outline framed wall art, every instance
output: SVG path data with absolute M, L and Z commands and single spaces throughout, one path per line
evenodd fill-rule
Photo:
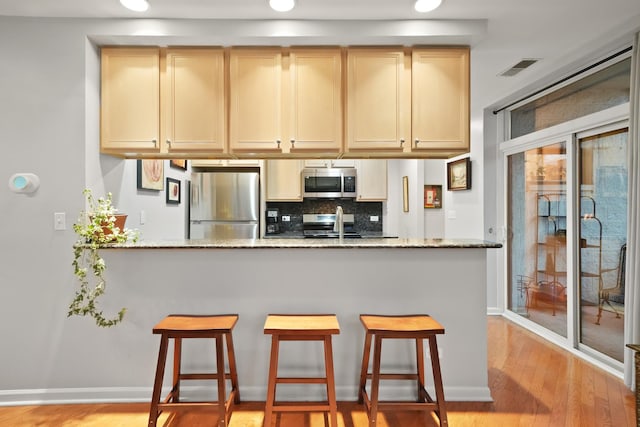
M 462 159 L 447 163 L 447 190 L 452 191 L 471 189 L 471 162 L 469 157 Z
M 137 160 L 137 188 L 145 190 L 154 190 L 161 191 L 164 187 L 164 161 L 159 159 L 144 159 L 142 160 Z
M 187 160 L 185 159 L 174 159 L 170 160 L 170 167 L 182 170 L 186 170 L 187 168 Z
M 181 198 L 181 182 L 175 179 L 167 177 L 166 180 L 166 204 L 180 204 Z
M 442 208 L 442 185 L 424 185 L 424 209 L 438 209 Z

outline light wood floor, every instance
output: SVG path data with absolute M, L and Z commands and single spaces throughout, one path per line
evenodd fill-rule
M 635 426 L 635 395 L 618 379 L 588 364 L 500 317 L 490 317 L 488 321 L 489 340 L 488 361 L 489 383 L 494 403 L 449 402 L 448 407 L 449 426 L 454 427 L 537 426 L 616 427 Z M 146 426 L 148 414 L 148 404 L 94 404 L 90 405 L 60 405 L 0 407 L 0 426 L 24 427 L 29 426 L 133 427 Z M 377 427 L 429 427 L 438 425 L 431 415 L 407 412 L 382 412 L 378 418 Z M 237 406 L 231 418 L 230 427 L 261 427 L 263 416 L 263 402 L 247 402 Z M 192 413 L 173 417 L 169 414 L 161 414 L 158 427 L 195 427 L 216 425 L 216 416 L 205 413 Z M 353 402 L 339 402 L 339 427 L 367 427 L 367 421 L 362 407 Z M 283 414 L 276 425 L 280 427 L 319 427 L 327 425 L 322 413 L 306 414 Z M 474 357 L 471 348 L 468 357 Z

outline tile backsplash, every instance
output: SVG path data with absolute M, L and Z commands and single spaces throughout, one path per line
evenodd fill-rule
M 358 232 L 382 232 L 383 227 L 382 206 L 382 202 L 357 202 L 352 199 L 304 199 L 303 203 L 297 202 L 266 202 L 267 209 L 271 208 L 275 208 L 279 210 L 279 216 L 278 220 L 281 232 L 303 232 L 302 217 L 303 214 L 320 213 L 335 213 L 337 206 L 342 206 L 344 214 L 354 214 L 354 229 Z M 282 222 L 282 215 L 291 217 L 289 222 Z M 378 222 L 370 222 L 370 216 L 378 216 Z

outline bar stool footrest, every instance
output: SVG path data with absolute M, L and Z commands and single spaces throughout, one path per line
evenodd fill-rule
M 407 373 L 379 373 L 379 379 L 382 380 L 419 380 L 419 376 L 417 374 Z M 368 373 L 366 376 L 367 379 L 372 379 L 373 375 L 372 373 Z
M 215 373 L 188 373 L 186 374 L 180 374 L 179 380 L 216 380 L 219 378 L 219 374 Z M 231 373 L 224 373 L 224 379 L 227 380 L 231 379 Z

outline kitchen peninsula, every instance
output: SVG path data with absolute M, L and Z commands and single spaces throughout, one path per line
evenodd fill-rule
M 418 313 L 430 314 L 445 326 L 445 335 L 438 337 L 446 399 L 452 401 L 490 401 L 491 397 L 488 385 L 486 311 L 486 252 L 500 244 L 479 240 L 453 239 L 388 239 L 264 239 L 248 240 L 143 242 L 105 247 L 103 254 L 108 266 L 109 288 L 104 303 L 105 312 L 112 311 L 116 305 L 124 305 L 128 310 L 121 328 L 125 329 L 109 339 L 116 340 L 129 336 L 132 342 L 111 344 L 112 349 L 125 346 L 134 359 L 130 365 L 144 368 L 128 379 L 108 380 L 114 387 L 151 388 L 158 340 L 150 332 L 156 321 L 171 313 L 237 313 L 241 317 L 234 331 L 234 341 L 239 372 L 240 389 L 244 400 L 265 400 L 270 338 L 264 336 L 262 329 L 266 315 L 270 313 L 336 313 L 342 330 L 334 339 L 334 351 L 337 395 L 339 400 L 356 401 L 360 362 L 364 335 L 357 316 L 361 313 L 385 314 Z M 313 342 L 287 343 L 293 347 L 281 356 L 280 368 L 284 375 L 294 373 L 314 376 L 324 368 Z M 408 363 L 414 351 L 412 342 L 400 340 L 385 345 L 383 367 L 395 363 Z M 184 352 L 185 371 L 208 364 L 208 346 L 196 351 Z M 316 398 L 324 395 L 321 387 L 314 390 L 319 396 L 311 395 L 307 387 L 302 393 L 294 384 L 282 389 L 284 399 Z M 392 381 L 381 386 L 381 398 L 398 397 L 411 392 L 404 384 L 397 389 Z M 141 392 L 125 398 L 145 400 L 146 393 Z

